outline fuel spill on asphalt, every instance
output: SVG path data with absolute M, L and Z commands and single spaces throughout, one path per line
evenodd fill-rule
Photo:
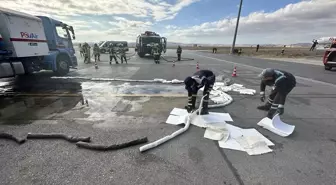
M 0 124 L 20 124 L 41 123 L 41 121 L 47 123 L 56 123 L 60 120 L 73 120 L 83 122 L 95 122 L 95 127 L 109 127 L 111 120 L 122 119 L 124 123 L 126 118 L 119 113 L 125 113 L 141 111 L 143 104 L 147 102 L 152 98 L 167 97 L 186 97 L 184 85 L 160 84 L 112 82 L 104 82 L 88 81 L 76 79 L 52 79 L 50 74 L 46 73 L 27 77 L 18 77 L 14 79 L 9 79 L 3 80 L 0 84 Z M 129 115 L 129 121 L 135 117 Z

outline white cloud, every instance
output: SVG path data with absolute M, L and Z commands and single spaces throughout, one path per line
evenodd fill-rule
M 207 22 L 189 27 L 179 27 L 175 25 L 162 25 L 162 20 L 174 19 L 183 8 L 201 0 L 177 0 L 172 4 L 166 2 L 166 0 L 103 0 L 87 1 L 65 0 L 50 0 L 46 1 L 36 0 L 14 0 L 8 1 L 0 0 L 2 6 L 35 15 L 46 15 L 60 20 L 74 26 L 78 41 L 121 40 L 135 41 L 135 39 L 138 34 L 147 30 L 156 31 L 155 28 L 161 27 L 166 30 L 159 32 L 170 41 L 180 42 L 213 43 L 230 44 L 232 40 L 236 19 L 231 17 L 212 22 Z M 334 11 L 336 8 L 336 0 L 306 0 L 295 4 L 290 4 L 274 12 L 253 12 L 246 16 L 241 18 L 237 41 L 237 43 L 275 43 L 286 44 L 298 42 L 311 42 L 312 39 L 319 38 L 323 36 L 335 35 L 334 27 L 336 18 Z M 104 15 L 105 19 L 96 18 L 96 15 Z M 129 16 L 121 16 L 125 14 Z
M 271 13 L 259 12 L 254 12 L 245 17 L 241 17 L 237 42 L 240 43 L 280 43 L 309 42 L 314 38 L 318 38 L 327 35 L 334 35 L 335 31 L 334 31 L 336 16 L 334 12 L 336 5 L 336 1 L 332 0 L 312 0 L 310 1 L 304 1 L 294 4 L 290 4 L 283 8 Z M 174 30 L 167 31 L 167 37 L 171 40 L 176 40 L 188 42 L 213 43 L 228 43 L 232 42 L 236 19 L 236 18 L 232 19 L 224 19 L 213 22 L 208 22 L 198 25 L 186 28 L 181 27 Z
M 36 0 L 13 0 L 7 1 L 1 0 L 1 6 L 34 15 L 45 15 L 62 21 L 70 25 L 74 26 L 78 42 L 79 41 L 93 41 L 113 39 L 134 41 L 138 34 L 147 30 L 152 30 L 151 26 L 156 22 L 159 22 L 163 20 L 173 19 L 183 8 L 200 0 L 177 0 L 175 4 L 170 4 L 162 0 L 132 0 L 127 1 L 123 0 L 103 0 L 87 1 L 65 0 L 50 0 L 46 1 Z M 135 17 L 136 21 L 119 15 L 131 15 L 127 17 Z M 104 20 L 97 18 L 97 15 L 105 16 Z
M 169 4 L 163 1 L 159 0 L 134 0 L 130 1 L 118 0 L 100 0 L 90 1 L 68 0 L 50 0 L 46 1 L 36 0 L 13 0 L 11 1 L 3 1 L 0 5 L 8 8 L 32 14 L 38 14 L 70 16 L 71 15 L 80 15 L 84 14 L 101 15 L 109 15 L 126 14 L 138 17 L 150 17 L 157 21 L 165 20 L 174 18 L 180 10 L 189 5 L 200 0 L 179 0 L 174 4 Z

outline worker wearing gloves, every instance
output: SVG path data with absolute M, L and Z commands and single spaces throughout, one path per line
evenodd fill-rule
M 213 72 L 209 70 L 201 70 L 194 73 L 192 77 L 188 76 L 184 81 L 186 90 L 188 91 L 188 105 L 184 107 L 186 108 L 188 112 L 190 112 L 194 109 L 195 109 L 196 98 L 198 90 L 204 86 L 203 96 L 206 95 L 206 96 L 203 101 L 202 109 L 200 115 L 202 115 L 209 114 L 208 109 L 208 107 L 210 92 L 212 89 L 215 82 L 215 76 Z
M 179 46 L 178 45 L 177 52 L 178 61 L 182 60 L 181 59 L 182 48 Z
M 261 78 L 260 93 L 261 97 L 261 101 L 264 102 L 265 100 L 265 90 L 266 86 L 273 86 L 273 90 L 269 96 L 265 105 L 259 106 L 257 107 L 258 109 L 268 111 L 267 117 L 271 119 L 272 119 L 275 113 L 279 113 L 281 116 L 284 112 L 284 106 L 286 99 L 287 96 L 296 85 L 296 80 L 294 76 L 290 73 L 280 70 L 273 69 L 269 68 L 263 70 L 261 74 L 258 76 Z
M 152 54 L 154 58 L 154 62 L 157 64 L 159 64 L 160 63 L 159 59 L 160 61 L 160 54 L 158 44 L 153 44 L 152 47 Z
M 94 44 L 93 50 L 93 54 L 95 58 L 95 63 L 97 60 L 100 61 L 100 50 L 97 44 Z
M 116 53 L 115 49 L 113 45 L 113 44 L 112 42 L 109 46 L 109 50 L 110 64 L 111 65 L 113 58 L 115 60 L 116 64 L 119 64 L 117 58 L 116 57 Z

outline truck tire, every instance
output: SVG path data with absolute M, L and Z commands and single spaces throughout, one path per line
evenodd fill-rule
M 140 52 L 139 54 L 138 52 L 138 56 L 141 58 L 145 56 L 145 54 Z
M 325 66 L 325 70 L 331 70 L 333 68 L 330 66 L 325 65 L 324 68 Z
M 103 55 L 104 53 L 105 55 L 106 51 L 105 49 L 101 49 L 100 51 Z
M 70 70 L 69 64 L 70 62 L 69 57 L 65 55 L 61 55 L 57 57 L 56 62 L 57 67 L 56 74 L 62 76 L 68 74 Z

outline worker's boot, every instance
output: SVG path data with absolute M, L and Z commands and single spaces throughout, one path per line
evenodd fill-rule
M 188 97 L 188 104 L 189 105 L 185 106 L 185 109 L 189 112 L 193 111 L 195 109 L 196 97 L 197 96 L 190 96 L 192 97 Z
M 201 111 L 201 112 L 197 114 L 201 115 L 205 115 L 209 114 L 208 110 L 209 96 L 208 96 L 204 98 Z
M 204 100 L 203 103 L 200 115 L 205 115 L 209 114 L 208 109 L 208 104 L 209 102 Z
M 269 119 L 272 119 L 277 110 L 278 109 L 273 109 L 273 108 L 269 110 L 267 116 Z
M 267 101 L 265 105 L 258 106 L 257 109 L 267 111 L 271 110 L 270 109 L 272 104 L 268 102 Z

